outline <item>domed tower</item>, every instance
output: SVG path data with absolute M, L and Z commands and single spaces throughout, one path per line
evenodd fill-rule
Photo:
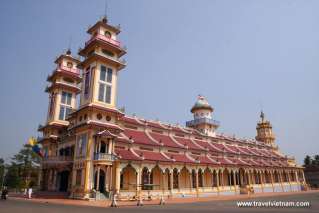
M 209 136 L 213 136 L 215 135 L 215 131 L 218 127 L 219 126 L 219 122 L 212 119 L 212 114 L 214 109 L 212 108 L 204 96 L 199 95 L 197 100 L 194 105 L 191 109 L 191 113 L 193 113 L 193 115 L 194 119 L 186 122 L 186 126 L 198 130 L 204 134 L 208 135 Z
M 274 145 L 275 137 L 274 133 L 273 135 L 272 127 L 271 123 L 269 121 L 265 120 L 265 116 L 262 110 L 260 115 L 261 121 L 259 122 L 258 123 L 256 128 L 257 132 L 257 136 L 254 138 L 258 141 L 261 141 L 267 144 Z

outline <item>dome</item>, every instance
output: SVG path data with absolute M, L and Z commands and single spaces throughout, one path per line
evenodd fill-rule
M 212 113 L 213 109 L 208 102 L 205 97 L 204 97 L 200 95 L 199 95 L 197 100 L 191 110 L 192 114 L 195 110 L 202 109 L 207 109 L 211 111 Z

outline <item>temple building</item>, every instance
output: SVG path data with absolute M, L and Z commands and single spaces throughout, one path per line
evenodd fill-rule
M 49 85 L 45 90 L 49 95 L 49 106 L 45 124 L 38 127 L 43 136 L 37 140 L 43 147 L 44 156 L 41 165 L 41 189 L 45 191 L 56 191 L 67 192 L 71 198 L 88 199 L 106 199 L 115 193 L 119 199 L 144 199 L 164 197 L 197 197 L 240 194 L 241 193 L 255 193 L 299 191 L 305 187 L 303 168 L 295 163 L 294 158 L 289 158 L 282 153 L 276 145 L 271 123 L 266 120 L 263 112 L 257 126 L 257 135 L 255 139 L 243 139 L 218 133 L 219 122 L 212 119 L 214 110 L 204 96 L 199 96 L 191 110 L 193 117 L 185 126 L 144 119 L 140 117 L 126 115 L 124 111 L 117 108 L 117 84 L 120 72 L 127 64 L 121 57 L 126 54 L 126 49 L 118 39 L 120 28 L 109 23 L 106 16 L 87 29 L 90 38 L 78 52 L 80 57 L 73 57 L 70 49 L 55 60 L 56 68 L 47 78 Z

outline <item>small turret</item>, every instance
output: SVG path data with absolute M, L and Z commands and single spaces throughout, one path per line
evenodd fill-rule
M 186 122 L 186 126 L 189 127 L 196 129 L 205 134 L 209 136 L 213 136 L 215 135 L 215 131 L 218 127 L 219 126 L 219 122 L 212 119 L 212 113 L 214 109 L 212 108 L 204 96 L 199 95 L 197 100 L 194 105 L 191 109 L 191 111 L 193 114 L 194 119 Z
M 265 120 L 265 115 L 263 111 L 262 110 L 260 116 L 261 120 L 260 123 L 259 121 L 256 128 L 257 132 L 257 136 L 255 137 L 257 141 L 260 141 L 270 145 L 274 145 L 275 137 L 274 133 L 273 135 L 272 127 L 271 123 L 269 121 Z

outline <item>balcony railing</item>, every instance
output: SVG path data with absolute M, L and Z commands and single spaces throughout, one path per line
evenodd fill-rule
M 76 68 L 70 68 L 66 66 L 61 66 L 63 65 L 57 67 L 57 70 L 60 70 L 58 69 L 73 73 L 78 74 L 80 74 L 80 70 Z
M 85 46 L 86 46 L 92 42 L 92 41 L 96 39 L 104 41 L 114 45 L 118 47 L 121 47 L 121 45 L 119 41 L 109 38 L 101 34 L 96 34 L 98 35 L 93 36 L 91 39 L 86 42 L 85 41 Z
M 186 126 L 189 127 L 195 126 L 200 124 L 204 124 L 205 123 L 210 124 L 215 126 L 219 126 L 220 124 L 220 122 L 212 119 L 206 118 L 198 118 L 200 119 L 196 119 L 189 121 L 186 122 Z
M 106 153 L 94 153 L 94 160 L 99 160 L 114 161 L 116 159 L 115 155 Z

